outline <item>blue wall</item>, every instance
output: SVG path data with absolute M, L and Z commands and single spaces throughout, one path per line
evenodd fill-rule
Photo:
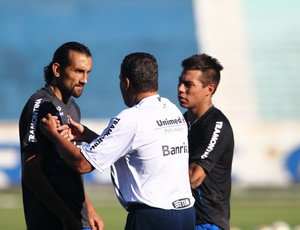
M 49 63 L 56 48 L 66 41 L 75 40 L 86 44 L 92 51 L 94 64 L 91 76 L 82 96 L 78 101 L 81 108 L 83 118 L 109 118 L 124 108 L 123 101 L 119 92 L 118 83 L 119 66 L 124 56 L 131 52 L 142 51 L 152 53 L 157 57 L 160 68 L 160 93 L 177 103 L 176 92 L 181 60 L 197 52 L 192 6 L 191 1 L 181 0 L 156 0 L 142 1 L 138 0 L 122 1 L 74 0 L 64 1 L 13 0 L 0 2 L 0 20 L 1 24 L 0 37 L 0 98 L 0 119 L 18 119 L 21 110 L 30 95 L 44 85 L 42 68 Z

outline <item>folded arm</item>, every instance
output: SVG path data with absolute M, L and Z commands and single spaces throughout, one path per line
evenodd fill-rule
M 205 178 L 206 177 L 206 173 L 205 172 L 201 166 L 193 162 L 189 164 L 189 172 L 191 188 L 194 189 L 201 185 L 201 184 Z
M 64 138 L 59 132 L 57 128 L 56 121 L 55 117 L 48 113 L 46 117 L 41 119 L 40 124 L 40 128 L 41 130 L 44 134 L 46 136 L 56 145 L 64 160 L 68 163 L 74 168 L 81 173 L 85 173 L 89 172 L 93 170 L 93 167 L 86 159 L 81 153 L 79 148 L 72 144 L 69 140 Z
M 62 136 L 66 139 L 74 141 L 77 141 L 90 143 L 99 136 L 98 134 L 89 129 L 85 126 L 77 122 L 76 122 L 71 118 L 69 118 L 69 125 L 63 125 L 58 127 L 57 129 Z M 53 118 L 56 119 L 56 117 Z

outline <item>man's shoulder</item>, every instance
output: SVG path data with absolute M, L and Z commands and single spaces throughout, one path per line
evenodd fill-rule
M 45 87 L 38 89 L 37 91 L 30 96 L 29 101 L 34 101 L 38 100 L 43 101 L 48 101 L 52 100 L 53 96 L 50 94 L 49 90 Z
M 212 112 L 211 111 L 211 115 L 207 122 L 208 123 L 212 126 L 209 126 L 214 129 L 218 128 L 217 127 L 221 128 L 222 126 L 222 130 L 225 130 L 227 132 L 233 132 L 231 124 L 228 118 L 227 117 L 220 109 L 214 108 Z
M 225 114 L 219 109 L 215 107 L 214 106 L 210 112 L 208 118 L 209 116 L 210 120 L 215 121 L 222 121 L 228 123 L 229 123 L 229 120 Z
M 26 103 L 23 108 L 20 119 L 25 116 L 29 116 L 36 115 L 40 114 L 41 110 L 45 112 L 49 111 L 56 106 L 53 105 L 53 95 L 44 87 L 43 87 L 31 95 Z

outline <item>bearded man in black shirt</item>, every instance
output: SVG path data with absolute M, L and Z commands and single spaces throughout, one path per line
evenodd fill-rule
M 72 97 L 78 98 L 82 93 L 92 67 L 92 56 L 88 48 L 82 44 L 75 42 L 67 42 L 59 47 L 55 52 L 52 60 L 49 65 L 44 68 L 45 87 L 39 90 L 34 94 L 30 98 L 24 107 L 19 122 L 19 132 L 22 161 L 22 188 L 24 211 L 27 228 L 29 230 L 64 230 L 68 229 L 73 230 L 103 229 L 103 222 L 97 214 L 84 192 L 82 177 L 77 171 L 67 164 L 58 151 L 55 145 L 41 133 L 38 124 L 40 119 L 44 117 L 49 113 L 59 117 L 59 125 L 68 124 L 68 119 L 71 118 L 76 121 L 80 122 L 80 110 Z M 79 145 L 82 143 L 73 143 Z

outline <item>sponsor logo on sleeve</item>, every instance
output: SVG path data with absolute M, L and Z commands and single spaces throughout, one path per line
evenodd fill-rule
M 39 108 L 41 104 L 42 98 L 36 100 L 33 107 L 33 111 L 31 121 L 29 133 L 30 133 L 28 137 L 28 142 L 36 142 L 36 139 L 35 134 L 37 126 L 38 118 Z
M 118 117 L 114 118 L 110 123 L 111 124 L 106 130 L 106 132 L 101 135 L 98 139 L 90 148 L 90 150 L 94 150 L 104 139 L 105 137 L 109 136 L 112 132 L 113 130 L 119 122 L 120 120 L 120 118 L 116 118 Z
M 209 155 L 211 151 L 213 151 L 214 148 L 218 140 L 219 136 L 220 133 L 223 125 L 223 122 L 219 121 L 220 122 L 216 122 L 215 128 L 212 136 L 208 146 L 207 147 L 203 155 L 201 155 L 201 159 L 206 159 Z

